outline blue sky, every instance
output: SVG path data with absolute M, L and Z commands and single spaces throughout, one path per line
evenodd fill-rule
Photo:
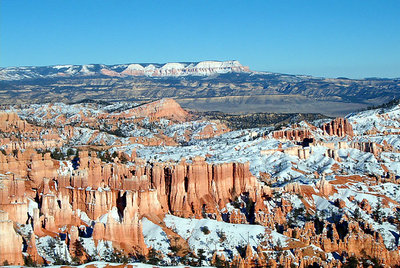
M 285 1 L 224 1 L 220 0 L 178 1 L 144 1 L 100 0 L 36 1 L 0 0 L 0 66 L 20 66 L 66 64 L 154 62 L 217 60 L 235 59 L 255 70 L 334 77 L 342 76 L 354 78 L 369 77 L 400 77 L 400 0 L 355 1 L 323 0 Z

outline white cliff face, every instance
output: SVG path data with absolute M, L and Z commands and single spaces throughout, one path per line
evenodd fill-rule
M 206 75 L 204 76 L 221 73 L 238 72 L 248 72 L 249 68 L 242 65 L 237 61 L 203 61 L 198 63 L 192 63 L 184 65 L 184 64 L 177 65 L 167 64 L 161 68 L 165 68 L 166 65 L 171 68 L 168 74 L 172 76 L 196 75 Z
M 170 76 L 203 75 L 209 75 L 218 73 L 241 72 L 245 72 L 250 70 L 241 64 L 237 61 L 203 61 L 196 63 L 167 63 L 163 65 L 156 66 L 152 64 L 146 65 L 148 64 L 131 64 L 121 73 L 130 76 L 155 76 L 159 77 Z
M 60 65 L 44 67 L 14 67 L 0 68 L 0 80 L 11 80 L 34 79 L 40 78 L 63 77 L 95 76 L 97 75 L 116 76 L 120 77 L 139 76 L 159 77 L 196 75 L 197 76 L 204 76 L 221 73 L 238 72 L 249 72 L 249 68 L 240 64 L 238 61 L 201 61 L 203 62 L 185 63 L 175 63 L 157 64 L 130 64 L 108 65 L 99 64 L 83 65 Z

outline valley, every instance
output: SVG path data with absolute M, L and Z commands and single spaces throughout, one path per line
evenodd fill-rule
M 44 103 L 55 102 L 77 102 L 88 99 L 112 102 L 129 101 L 144 103 L 162 98 L 173 98 L 185 108 L 204 111 L 218 111 L 238 114 L 260 112 L 289 113 L 320 113 L 329 116 L 339 116 L 371 106 L 382 104 L 400 96 L 400 79 L 391 79 L 369 78 L 365 79 L 327 78 L 253 71 L 236 61 L 223 62 L 209 61 L 196 63 L 169 63 L 162 65 L 151 64 L 91 65 L 76 65 L 33 67 L 18 67 L 0 68 L 0 104 Z

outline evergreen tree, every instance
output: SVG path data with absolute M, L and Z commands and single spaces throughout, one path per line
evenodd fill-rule
M 372 215 L 373 219 L 377 222 L 381 224 L 382 223 L 383 213 L 381 207 L 381 201 L 379 198 L 376 208 L 373 210 Z
M 74 255 L 79 258 L 83 256 L 84 256 L 84 252 L 85 252 L 83 245 L 82 246 L 82 241 L 79 239 L 78 239 L 73 243 L 75 244 L 73 244 L 75 248 L 74 251 Z
M 161 261 L 156 250 L 153 248 L 152 247 L 148 253 L 147 258 L 147 263 L 154 265 L 158 265 L 160 262 Z
M 197 251 L 198 259 L 199 257 L 198 262 L 198 266 L 202 266 L 202 262 L 206 260 L 205 252 L 204 249 L 198 249 Z
M 360 209 L 358 208 L 356 208 L 354 212 L 354 218 L 357 220 L 361 218 L 361 216 Z

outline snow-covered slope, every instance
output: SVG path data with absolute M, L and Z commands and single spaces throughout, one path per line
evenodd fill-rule
M 369 134 L 366 132 L 377 132 L 381 133 L 386 132 L 387 134 L 400 132 L 400 105 L 396 105 L 389 108 L 384 108 L 369 110 L 357 113 L 352 113 L 346 117 L 351 121 L 353 125 L 353 129 L 360 135 L 365 134 Z

